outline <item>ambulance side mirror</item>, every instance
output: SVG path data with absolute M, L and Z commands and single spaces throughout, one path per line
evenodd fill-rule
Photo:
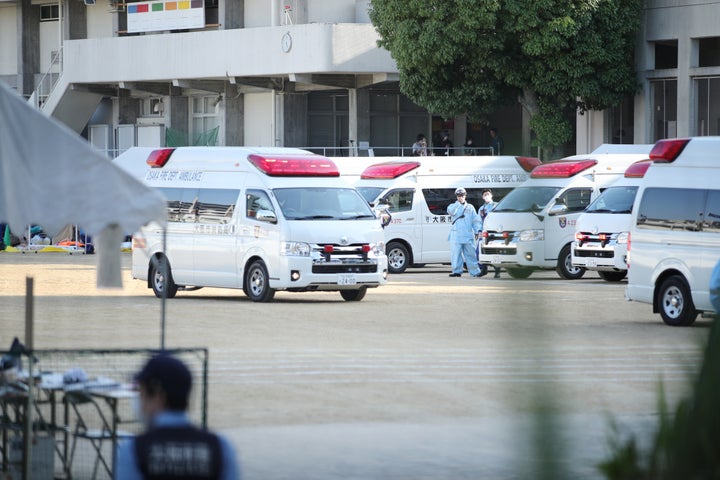
M 557 203 L 551 207 L 548 213 L 551 216 L 562 214 L 566 213 L 568 211 L 568 207 L 563 203 Z
M 262 209 L 257 211 L 256 218 L 258 221 L 262 221 L 274 224 L 278 223 L 277 222 L 277 218 L 274 212 L 267 210 Z

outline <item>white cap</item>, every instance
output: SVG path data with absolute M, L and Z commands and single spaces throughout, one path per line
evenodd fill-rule
M 456 196 L 461 195 L 466 195 L 466 191 L 464 188 L 460 187 L 455 190 L 455 194 Z

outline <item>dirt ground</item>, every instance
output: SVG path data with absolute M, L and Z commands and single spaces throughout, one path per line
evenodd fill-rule
M 255 304 L 238 291 L 210 289 L 181 293 L 166 304 L 166 346 L 210 348 L 209 425 L 227 435 L 239 449 L 246 478 L 370 479 L 387 478 L 532 478 L 538 467 L 532 440 L 538 406 L 557 416 L 563 448 L 570 452 L 569 478 L 599 478 L 594 465 L 605 452 L 608 413 L 626 421 L 630 427 L 647 433 L 656 417 L 657 384 L 661 378 L 671 401 L 685 393 L 687 374 L 699 361 L 698 349 L 707 331 L 707 321 L 700 320 L 693 329 L 666 328 L 648 306 L 623 301 L 623 284 L 609 284 L 593 276 L 574 282 L 560 280 L 554 272 L 536 273 L 527 280 L 497 279 L 447 278 L 448 267 L 437 266 L 393 276 L 387 286 L 369 291 L 362 302 L 344 302 L 338 293 L 278 293 L 271 304 Z M 35 348 L 157 348 L 160 343 L 160 302 L 142 282 L 129 278 L 130 255 L 123 255 L 123 289 L 97 290 L 95 256 L 56 254 L 0 254 L 0 345 L 8 345 L 14 336 L 24 336 L 26 276 L 34 278 Z

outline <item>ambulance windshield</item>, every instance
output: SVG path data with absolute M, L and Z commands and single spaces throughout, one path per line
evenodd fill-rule
M 289 220 L 341 220 L 372 219 L 376 218 L 368 204 L 354 188 L 330 188 L 320 187 L 306 188 L 278 188 L 273 190 L 280 206 L 284 217 Z
M 517 187 L 501 200 L 493 212 L 523 212 L 538 211 L 545 207 L 548 203 L 560 189 L 560 187 Z
M 594 202 L 590 204 L 586 210 L 587 213 L 600 213 L 623 214 L 628 214 L 632 212 L 632 208 L 638 188 L 637 186 L 619 186 L 607 188 Z

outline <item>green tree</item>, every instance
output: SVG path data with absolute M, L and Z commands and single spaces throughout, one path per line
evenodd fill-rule
M 381 37 L 379 44 L 390 52 L 400 70 L 400 90 L 416 103 L 435 113 L 448 117 L 464 113 L 477 120 L 503 105 L 519 102 L 530 116 L 530 126 L 535 135 L 535 144 L 546 149 L 565 143 L 571 139 L 573 127 L 567 116 L 577 110 L 604 109 L 617 104 L 625 95 L 637 93 L 638 85 L 635 74 L 633 54 L 643 0 L 371 0 L 370 17 Z

